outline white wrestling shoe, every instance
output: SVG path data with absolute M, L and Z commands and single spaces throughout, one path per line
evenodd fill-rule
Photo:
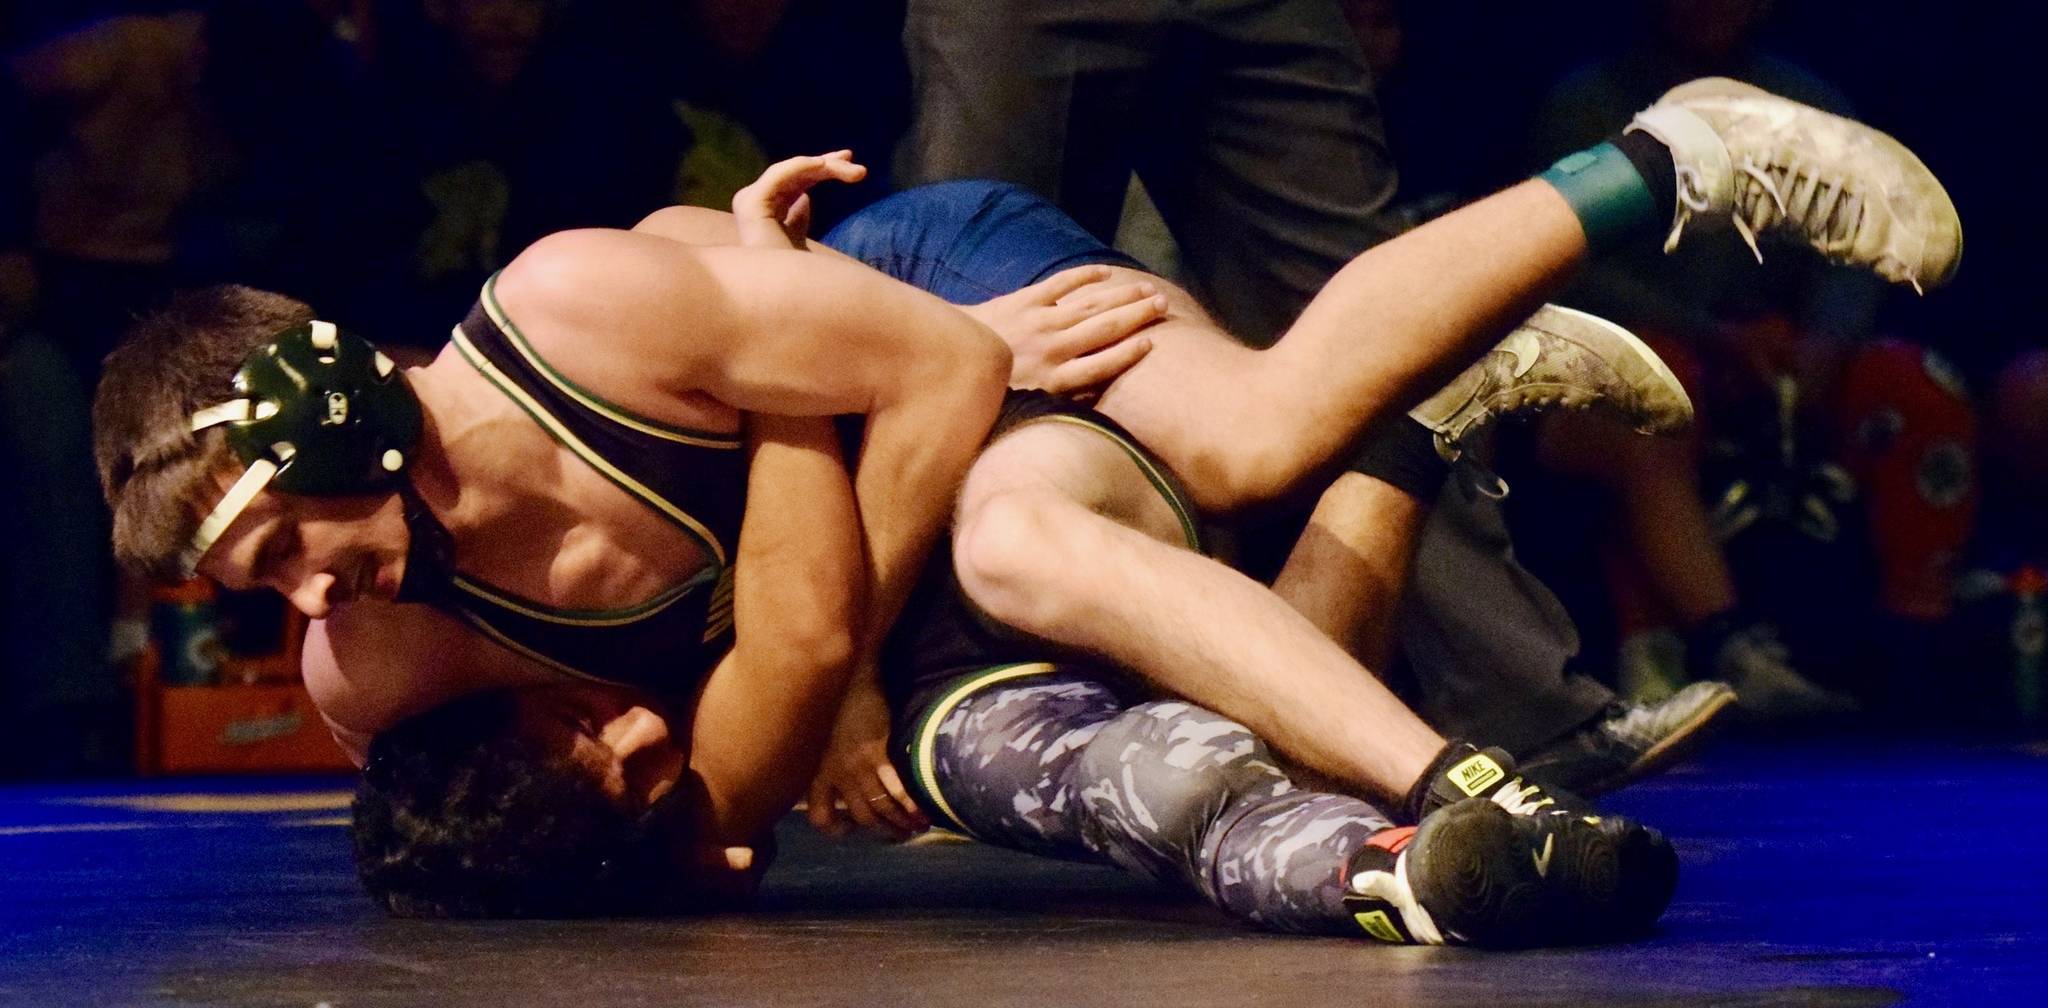
M 1437 451 L 1448 461 L 1458 461 L 1471 437 L 1501 416 L 1532 414 L 1554 408 L 1603 410 L 1644 433 L 1663 434 L 1681 430 L 1691 422 L 1694 412 L 1687 393 L 1661 359 L 1627 329 L 1587 312 L 1546 304 L 1473 365 L 1409 413 L 1411 418 L 1434 432 Z
M 1664 249 L 1673 250 L 1689 221 L 1729 220 L 1761 262 L 1756 236 L 1775 231 L 1816 249 L 1833 262 L 1870 268 L 1888 280 L 1923 290 L 1948 281 L 1958 265 L 1963 242 L 1958 214 L 1943 186 L 1915 155 L 1891 136 L 1855 121 L 1817 110 L 1734 80 L 1707 77 L 1678 86 L 1636 117 L 1627 130 L 1646 132 L 1670 148 L 1678 178 L 1678 211 Z

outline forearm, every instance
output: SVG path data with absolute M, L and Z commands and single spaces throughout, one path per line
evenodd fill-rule
M 868 556 L 869 603 L 866 627 L 861 641 L 863 658 L 871 660 L 902 607 L 928 555 L 950 520 L 960 484 L 994 421 L 1007 380 L 1007 366 L 996 360 L 979 371 L 966 366 L 947 378 L 913 389 L 898 402 L 880 407 L 870 414 L 854 484 Z
M 749 505 L 741 532 L 734 596 L 736 646 L 706 683 L 692 722 L 691 764 L 706 783 L 713 826 L 722 842 L 747 843 L 785 812 L 810 779 L 837 712 L 857 651 L 855 643 L 864 624 L 865 568 L 852 492 L 829 420 L 752 417 L 749 428 L 758 441 L 749 480 Z

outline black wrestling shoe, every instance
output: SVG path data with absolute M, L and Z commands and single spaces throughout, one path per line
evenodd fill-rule
M 1660 832 L 1625 818 L 1601 815 L 1586 799 L 1523 775 L 1504 749 L 1480 750 L 1466 743 L 1451 742 L 1410 792 L 1407 807 L 1423 822 L 1438 811 L 1479 798 L 1497 806 L 1514 818 L 1533 820 L 1541 828 L 1577 830 L 1580 823 L 1606 838 L 1612 858 L 1564 861 L 1568 877 L 1552 887 L 1558 896 L 1554 926 L 1559 935 L 1552 943 L 1612 940 L 1646 932 L 1660 917 L 1675 889 L 1678 865 L 1674 848 Z
M 1661 702 L 1632 704 L 1617 700 L 1585 726 L 1522 758 L 1519 768 L 1530 776 L 1590 797 L 1605 794 L 1656 773 L 1691 754 L 1710 734 L 1714 725 L 1737 699 L 1734 689 L 1716 680 L 1689 684 Z
M 1505 948 L 1571 944 L 1607 936 L 1607 926 L 1589 927 L 1588 909 L 1613 905 L 1621 858 L 1611 833 L 1577 816 L 1516 816 L 1486 798 L 1473 798 L 1433 811 L 1419 827 L 1390 829 L 1375 836 L 1353 857 L 1347 870 L 1344 906 L 1365 933 L 1382 941 L 1407 944 L 1447 944 Z

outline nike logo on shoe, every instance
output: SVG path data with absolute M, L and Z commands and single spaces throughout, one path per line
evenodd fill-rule
M 1539 876 L 1547 878 L 1549 864 L 1553 855 L 1555 835 L 1546 835 L 1544 844 L 1540 853 L 1532 852 L 1532 860 Z
M 1534 367 L 1541 355 L 1542 350 L 1541 343 L 1530 333 L 1517 329 L 1498 345 L 1499 349 L 1512 355 L 1516 362 L 1511 377 L 1520 378 Z

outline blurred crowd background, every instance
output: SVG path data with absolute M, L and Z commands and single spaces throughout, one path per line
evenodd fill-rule
M 2002 737 L 2040 730 L 2048 559 L 2048 339 L 2023 311 L 2035 280 L 2018 274 L 2035 211 L 2022 181 L 2030 96 L 2019 84 L 2028 32 L 1992 5 L 1788 0 L 1584 0 L 1573 5 L 1342 0 L 1372 73 L 1400 183 L 1390 217 L 1410 226 L 1531 173 L 1614 132 L 1669 85 L 1722 73 L 1881 125 L 1921 153 L 1948 184 L 1966 222 L 1967 252 L 1958 280 L 1932 298 L 1885 289 L 1812 262 L 1764 274 L 1740 245 L 1596 263 L 1566 301 L 1624 322 L 1653 340 L 1691 386 L 1703 423 L 1687 442 L 1637 442 L 1578 417 L 1512 431 L 1498 445 L 1520 551 L 1566 599 L 1581 628 L 1586 666 L 1639 698 L 1653 698 L 1732 640 L 1826 689 L 1827 727 Z M 381 343 L 435 350 L 490 273 L 543 233 L 581 226 L 625 227 L 670 202 L 720 207 L 772 159 L 851 147 L 872 172 L 861 184 L 818 192 L 816 232 L 893 189 L 892 159 L 913 118 L 902 3 L 883 0 L 15 0 L 0 12 L 0 461 L 9 534 L 0 573 L 0 776 L 119 773 L 129 765 L 129 666 L 181 597 L 116 576 L 90 462 L 88 404 L 99 361 L 132 317 L 178 286 L 234 281 L 286 292 Z M 1120 230 L 1127 248 L 1171 275 L 1176 250 L 1135 189 Z

